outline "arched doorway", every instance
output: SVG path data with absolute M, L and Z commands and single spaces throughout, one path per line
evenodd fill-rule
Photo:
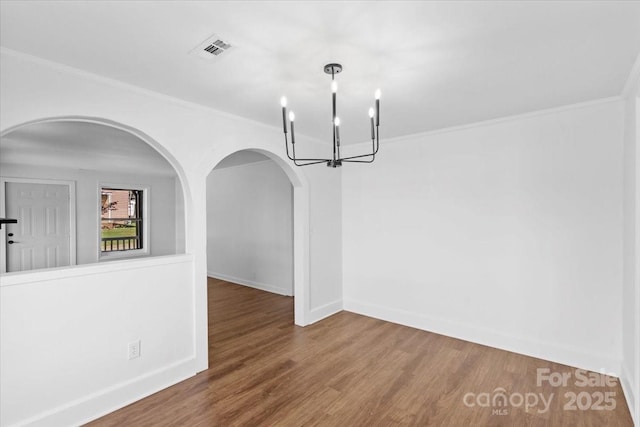
M 293 187 L 281 168 L 263 154 L 243 150 L 226 157 L 212 170 L 207 178 L 207 277 L 234 283 L 285 296 L 293 296 Z
M 294 303 L 294 323 L 299 326 L 304 326 L 308 324 L 309 312 L 309 199 L 307 179 L 301 171 L 293 168 L 286 160 L 279 155 L 267 149 L 249 146 L 245 147 L 240 147 L 236 144 L 229 143 L 227 147 L 220 147 L 207 162 L 207 175 L 224 159 L 237 152 L 244 151 L 256 153 L 266 157 L 275 163 L 287 176 L 293 188 L 293 292 L 295 296 Z

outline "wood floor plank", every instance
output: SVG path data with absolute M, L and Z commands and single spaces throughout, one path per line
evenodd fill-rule
M 346 312 L 342 312 L 304 328 L 293 326 L 293 299 L 210 278 L 208 292 L 210 369 L 180 383 L 90 423 L 91 426 L 434 426 L 633 426 L 619 383 L 609 387 L 576 387 L 574 368 L 459 340 Z M 582 403 L 595 399 L 599 393 L 613 393 L 614 410 L 565 408 L 569 400 L 564 393 L 582 394 Z M 566 373 L 572 376 L 566 387 L 554 387 L 546 383 L 537 386 L 537 368 L 546 368 L 555 373 Z M 516 401 L 504 405 L 480 406 L 482 393 L 487 393 L 490 401 L 501 391 Z M 534 394 L 550 401 L 547 412 L 541 402 L 531 406 L 518 405 L 518 397 L 533 399 Z

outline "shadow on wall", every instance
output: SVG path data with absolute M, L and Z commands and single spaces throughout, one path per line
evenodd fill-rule
M 17 218 L 20 222 L 3 227 L 0 244 L 7 249 L 1 260 L 2 273 L 97 262 L 106 260 L 145 256 L 155 256 L 185 253 L 184 200 L 180 179 L 171 164 L 149 144 L 136 135 L 114 126 L 90 121 L 66 120 L 48 120 L 27 124 L 10 130 L 0 137 L 0 217 Z

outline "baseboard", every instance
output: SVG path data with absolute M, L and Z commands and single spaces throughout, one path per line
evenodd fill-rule
M 332 315 L 337 313 L 343 310 L 343 305 L 342 300 L 338 300 L 333 302 L 323 305 L 314 309 L 310 310 L 309 315 L 309 320 L 308 324 L 312 324 Z
M 562 364 L 597 372 L 604 372 L 617 376 L 620 368 L 620 361 L 599 355 L 589 354 L 579 350 L 546 342 L 542 342 L 519 337 L 511 336 L 495 331 L 473 325 L 460 323 L 406 311 L 378 306 L 373 304 L 363 303 L 344 299 L 344 310 L 387 321 L 488 346 Z
M 635 426 L 640 426 L 640 421 L 638 412 L 640 411 L 638 404 L 637 396 L 638 390 L 634 387 L 633 382 L 633 378 L 627 369 L 626 365 L 623 362 L 621 370 L 620 380 L 626 401 L 628 407 Z
M 261 290 L 286 296 L 292 296 L 292 292 L 290 290 L 280 287 L 254 281 L 246 279 L 235 277 L 228 275 L 220 273 L 208 271 L 207 273 L 208 277 L 226 281 L 250 287 Z
M 14 426 L 27 426 L 31 427 L 42 426 L 52 427 L 59 426 L 81 425 L 121 408 L 195 375 L 195 358 L 190 358 L 175 363 L 171 365 L 99 391 L 82 398 L 63 405 L 14 424 Z

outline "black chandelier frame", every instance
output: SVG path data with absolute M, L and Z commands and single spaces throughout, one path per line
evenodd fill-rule
M 340 150 L 340 135 L 339 130 L 340 122 L 337 116 L 337 83 L 334 76 L 342 72 L 342 65 L 337 63 L 331 63 L 324 66 L 324 72 L 331 75 L 332 83 L 332 103 L 333 153 L 332 158 L 328 159 L 324 158 L 300 158 L 296 157 L 295 148 L 295 139 L 294 126 L 295 116 L 292 111 L 289 114 L 289 124 L 291 136 L 291 152 L 289 147 L 287 124 L 286 98 L 282 97 L 281 104 L 282 102 L 283 127 L 287 157 L 297 166 L 306 166 L 315 164 L 326 163 L 327 166 L 334 168 L 342 166 L 343 162 L 360 163 L 372 163 L 379 149 L 380 102 L 380 91 L 377 90 L 375 96 L 375 111 L 370 107 L 369 113 L 371 128 L 371 134 L 372 148 L 370 153 L 345 157 L 341 157 Z

